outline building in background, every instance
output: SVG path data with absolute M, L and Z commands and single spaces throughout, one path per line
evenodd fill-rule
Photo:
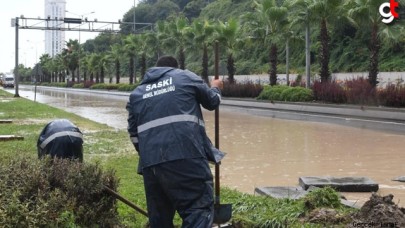
M 61 53 L 65 45 L 65 32 L 57 30 L 45 30 L 45 53 L 52 57 L 56 56 L 57 54 Z M 45 18 L 59 19 L 65 18 L 66 0 L 45 0 Z M 64 23 L 60 21 L 49 21 L 49 27 L 64 27 Z

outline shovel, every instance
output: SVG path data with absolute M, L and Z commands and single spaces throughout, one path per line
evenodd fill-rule
M 149 217 L 148 216 L 147 212 L 133 203 L 127 199 L 120 195 L 116 192 L 108 187 L 104 185 L 103 187 L 105 191 L 109 193 L 109 194 L 113 196 L 117 199 L 118 199 L 127 205 L 131 207 L 140 213 L 147 217 Z
M 214 213 L 214 217 L 213 222 L 219 226 L 219 225 L 227 222 L 231 219 L 232 213 L 232 204 L 220 204 L 220 162 L 216 163 L 215 164 L 215 192 Z M 215 113 L 215 146 L 218 150 L 219 148 L 219 108 L 216 108 Z M 218 41 L 216 41 L 215 44 L 215 79 L 219 78 L 218 68 L 219 64 L 219 60 Z

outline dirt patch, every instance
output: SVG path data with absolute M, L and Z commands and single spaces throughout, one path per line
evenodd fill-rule
M 401 208 L 396 205 L 393 201 L 394 195 L 380 196 L 374 192 L 369 200 L 364 204 L 360 210 L 352 216 L 352 222 L 348 227 L 405 227 L 405 208 Z
M 322 224 L 343 224 L 348 222 L 348 218 L 338 213 L 335 209 L 321 208 L 320 209 L 316 209 L 311 212 L 306 219 L 307 222 Z

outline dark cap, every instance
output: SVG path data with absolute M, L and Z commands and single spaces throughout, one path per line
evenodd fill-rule
M 169 67 L 178 68 L 178 63 L 175 57 L 171 56 L 162 56 L 157 60 L 156 65 L 158 67 Z

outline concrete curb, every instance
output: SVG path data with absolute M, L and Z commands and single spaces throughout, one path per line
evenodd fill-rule
M 268 102 L 269 101 L 258 101 L 253 99 L 249 100 L 243 99 L 230 99 L 224 98 L 221 104 L 229 106 L 235 106 L 249 108 L 253 108 L 284 111 L 298 112 L 312 114 L 320 114 L 320 113 L 333 116 L 342 116 L 355 118 L 372 119 L 376 119 L 396 122 L 401 123 L 405 123 L 405 109 L 403 108 L 370 107 L 370 106 L 341 105 L 306 103 Z

